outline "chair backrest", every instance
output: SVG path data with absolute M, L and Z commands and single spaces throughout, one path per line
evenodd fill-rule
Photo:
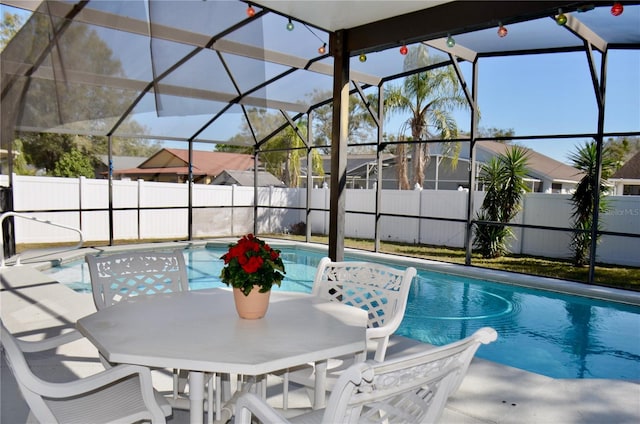
M 86 255 L 85 259 L 88 264 L 95 306 L 99 310 L 132 296 L 181 291 L 187 291 L 189 287 L 185 261 L 182 251 L 178 249 L 170 252 L 156 251 L 130 251 L 121 253 L 105 255 Z
M 416 272 L 416 268 L 408 267 L 403 270 L 372 262 L 356 261 L 334 262 L 329 258 L 323 258 L 319 263 L 312 290 L 312 294 L 326 299 L 361 308 L 368 311 L 368 321 L 367 338 L 371 341 L 376 341 L 375 361 L 383 361 L 388 343 L 389 336 L 397 330 L 404 316 L 411 284 Z
M 469 364 L 480 344 L 487 344 L 497 339 L 497 334 L 494 329 L 486 327 L 480 329 L 470 336 L 462 340 L 429 350 L 400 357 L 382 362 L 369 361 L 355 364 L 343 373 L 331 393 L 323 419 L 323 423 L 354 423 L 358 422 L 393 423 L 423 422 L 428 423 L 438 422 L 449 396 L 457 390 L 467 372 Z
M 45 390 L 45 383 L 32 372 L 25 358 L 23 351 L 20 347 L 18 342 L 3 324 L 5 323 L 0 322 L 1 331 L 0 338 L 0 342 L 5 352 L 8 366 L 12 371 L 23 396 L 36 418 L 41 422 L 58 422 L 52 412 L 40 394 Z

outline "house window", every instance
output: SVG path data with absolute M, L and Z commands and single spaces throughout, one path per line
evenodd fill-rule
M 562 184 L 560 183 L 552 183 L 551 188 L 552 189 L 551 192 L 554 193 L 561 193 L 562 191 Z
M 624 185 L 623 188 L 623 195 L 640 195 L 640 185 Z

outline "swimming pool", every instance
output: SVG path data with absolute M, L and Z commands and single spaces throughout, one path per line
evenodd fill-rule
M 555 378 L 603 378 L 640 380 L 640 306 L 630 305 L 465 277 L 440 273 L 426 269 L 418 269 L 418 274 L 412 286 L 404 319 L 398 331 L 402 335 L 433 344 L 439 345 L 463 338 L 483 326 L 491 326 L 499 332 L 498 341 L 478 349 L 478 357 Z M 287 274 L 280 290 L 310 292 L 317 265 L 326 252 L 298 247 L 280 247 Z M 225 287 L 218 279 L 223 264 L 219 258 L 226 250 L 226 244 L 185 250 L 191 289 L 195 290 L 209 287 Z M 82 260 L 49 270 L 55 279 L 79 291 L 90 291 L 88 271 Z M 385 260 L 391 266 L 399 265 Z

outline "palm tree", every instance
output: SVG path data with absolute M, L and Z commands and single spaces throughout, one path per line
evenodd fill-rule
M 411 138 L 414 142 L 412 152 L 413 174 L 412 185 L 418 184 L 423 186 L 425 171 L 430 157 L 429 144 L 421 142 L 430 138 L 436 133 L 443 139 L 457 138 L 458 133 L 457 124 L 451 114 L 452 109 L 466 106 L 466 99 L 461 93 L 458 79 L 452 66 L 447 66 L 411 75 L 405 78 L 402 86 L 390 86 L 385 93 L 385 106 L 390 116 L 396 113 L 410 113 L 405 125 L 411 130 Z M 412 49 L 405 59 L 404 66 L 405 70 L 419 68 L 442 61 L 438 58 L 429 58 L 426 46 L 420 45 L 416 48 Z M 404 145 L 398 145 L 396 152 L 398 159 L 398 177 L 400 189 L 408 189 L 412 187 L 408 184 L 406 150 Z M 456 158 L 459 151 L 458 142 L 452 151 Z
M 270 172 L 282 180 L 287 187 L 298 187 L 300 184 L 300 178 L 302 174 L 301 164 L 306 157 L 306 149 L 304 143 L 296 133 L 293 128 L 287 127 L 272 139 L 265 144 L 265 149 L 277 149 L 272 151 L 267 151 L 261 154 L 260 158 L 263 162 L 266 170 Z M 320 176 L 324 175 L 324 170 L 322 167 L 322 159 L 318 149 L 312 149 L 312 162 L 310 172 L 316 176 Z M 298 131 L 305 135 L 307 126 L 302 122 L 298 127 Z
M 583 172 L 585 176 L 579 181 L 571 198 L 573 205 L 572 217 L 573 221 L 572 227 L 575 231 L 572 238 L 571 244 L 574 254 L 574 266 L 582 266 L 588 263 L 592 239 L 591 230 L 593 223 L 593 214 L 595 206 L 595 190 L 599 190 L 601 197 L 599 203 L 599 212 L 604 214 L 608 209 L 608 204 L 604 196 L 607 189 L 605 184 L 606 180 L 615 170 L 616 163 L 608 147 L 604 147 L 602 151 L 601 168 L 601 180 L 597 181 L 598 172 L 597 163 L 597 146 L 595 142 L 586 142 L 577 151 L 571 154 L 569 158 L 573 164 L 573 167 Z
M 523 180 L 527 173 L 528 159 L 528 150 L 519 146 L 511 146 L 503 154 L 493 158 L 486 164 L 482 166 L 479 181 L 485 185 L 486 193 L 482 206 L 476 217 L 477 221 L 488 221 L 502 223 L 507 223 L 513 219 L 522 208 L 521 202 L 524 193 L 530 190 Z M 474 244 L 484 258 L 496 258 L 508 253 L 507 240 L 514 235 L 509 226 L 501 225 L 478 223 L 475 228 Z

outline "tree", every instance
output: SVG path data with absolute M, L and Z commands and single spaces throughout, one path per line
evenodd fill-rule
M 265 170 L 276 176 L 289 187 L 297 187 L 300 183 L 299 179 L 301 174 L 301 161 L 306 155 L 306 149 L 303 142 L 292 127 L 288 126 L 263 144 L 260 150 L 259 159 Z M 218 144 L 215 150 L 220 151 L 253 154 L 254 150 L 253 134 L 266 134 L 279 125 L 281 118 L 277 114 L 269 113 L 264 109 L 249 109 L 247 113 L 250 121 L 254 127 L 250 128 L 246 121 L 242 126 L 239 133 L 233 136 L 229 141 L 235 144 Z M 324 175 L 321 158 L 318 149 L 312 149 L 312 169 L 313 175 Z M 298 126 L 298 131 L 304 135 L 306 126 L 303 120 Z
M 115 137 L 112 142 L 112 154 L 115 156 L 131 156 L 148 157 L 162 149 L 162 144 L 156 140 L 149 140 L 138 138 L 127 138 Z M 108 141 L 107 137 L 101 136 L 90 136 L 88 137 L 79 137 L 80 144 L 85 150 L 97 155 L 101 154 L 104 155 L 108 154 Z M 132 128 L 142 128 L 136 121 L 127 122 L 127 127 Z
M 22 140 L 16 138 L 13 142 L 13 152 L 19 153 L 15 157 L 13 164 L 13 172 L 19 175 L 34 175 L 36 170 L 34 167 L 30 167 L 26 160 L 25 156 L 22 152 Z
M 62 177 L 75 177 L 84 176 L 88 178 L 94 178 L 94 169 L 90 158 L 85 155 L 77 149 L 74 148 L 68 152 L 65 152 L 56 163 L 52 173 L 53 176 Z
M 527 173 L 528 159 L 528 151 L 522 147 L 515 145 L 508 148 L 505 153 L 492 158 L 488 163 L 483 165 L 478 180 L 485 186 L 486 194 L 480 210 L 475 218 L 479 221 L 489 221 L 493 224 L 483 223 L 476 224 L 474 235 L 474 245 L 484 258 L 494 258 L 502 256 L 508 252 L 507 240 L 514 235 L 508 226 L 496 224 L 501 223 L 505 224 L 511 221 L 522 208 L 521 202 L 523 194 L 530 190 L 523 180 Z
M 640 137 L 622 136 L 624 137 L 609 138 L 604 145 L 607 149 L 612 159 L 615 163 L 616 170 L 623 166 L 626 161 L 628 160 L 638 152 L 640 152 Z
M 265 144 L 266 152 L 261 153 L 259 157 L 266 170 L 282 180 L 287 187 L 297 187 L 300 185 L 301 167 L 301 160 L 306 157 L 306 149 L 301 139 L 291 127 L 288 127 L 276 136 Z M 312 162 L 314 165 L 321 164 L 321 160 L 318 150 L 314 149 L 312 152 L 313 157 Z M 313 169 L 314 175 L 323 175 L 324 172 L 321 166 Z M 304 134 L 302 128 L 297 129 Z M 273 151 L 268 151 L 268 149 L 273 149 Z
M 113 117 L 119 117 L 132 103 L 135 93 L 99 84 L 65 84 L 64 71 L 53 80 L 46 78 L 31 78 L 27 86 L 24 79 L 17 79 L 11 86 L 10 96 L 15 96 L 16 103 L 24 100 L 28 106 L 20 117 L 20 122 L 13 122 L 27 127 L 64 128 L 69 131 L 108 133 L 114 123 Z M 121 62 L 108 45 L 95 30 L 84 24 L 75 24 L 68 27 L 60 36 L 48 60 L 56 60 L 57 65 L 65 69 L 113 77 L 123 77 L 124 73 Z M 20 153 L 29 165 L 41 169 L 53 170 L 61 156 L 75 148 L 95 162 L 95 154 L 107 154 L 107 138 L 103 136 L 78 136 L 59 134 L 21 133 L 17 135 L 21 140 L 23 149 Z M 32 62 L 49 47 L 50 37 L 38 37 L 33 34 L 48 34 L 52 23 L 49 17 L 40 13 L 35 13 L 3 53 L 3 58 L 17 56 L 27 63 Z M 159 149 L 157 143 L 149 146 L 139 139 L 116 138 L 114 144 L 114 155 L 147 155 Z M 135 121 L 127 118 L 118 128 L 129 134 L 144 134 L 144 127 Z M 76 69 L 78 64 L 82 64 L 82 70 Z M 15 28 L 8 25 L 7 33 L 12 27 L 15 34 Z M 5 127 L 13 130 L 13 125 Z
M 478 136 L 481 137 L 499 138 L 500 139 L 495 141 L 507 144 L 511 141 L 510 139 L 515 136 L 515 130 L 512 128 L 506 129 L 502 129 L 494 127 L 489 128 L 478 128 Z
M 19 138 L 22 144 L 22 150 L 21 154 L 24 155 L 26 162 L 38 169 L 43 169 L 49 172 L 55 168 L 56 164 L 66 152 L 70 152 L 74 148 L 79 149 L 77 142 L 74 136 L 66 134 L 27 133 L 20 133 Z
M 405 123 L 405 127 L 410 129 L 413 147 L 411 157 L 413 165 L 413 174 L 412 185 L 418 184 L 423 186 L 425 171 L 430 158 L 429 144 L 422 141 L 432 138 L 437 134 L 440 139 L 450 139 L 458 137 L 458 130 L 456 122 L 451 113 L 454 109 L 468 105 L 465 98 L 461 93 L 458 78 L 452 66 L 446 66 L 411 75 L 405 78 L 403 84 L 399 86 L 390 86 L 385 93 L 385 107 L 390 116 L 399 113 L 409 113 L 409 117 Z M 440 62 L 441 58 L 430 58 L 425 46 L 421 45 L 413 50 L 405 57 L 404 69 L 413 69 Z M 402 145 L 398 145 L 396 152 L 398 159 L 398 177 L 400 189 L 409 189 L 407 166 L 408 162 L 406 148 Z M 456 160 L 459 153 L 459 142 L 454 145 L 446 146 Z
M 572 206 L 572 227 L 574 231 L 571 243 L 574 255 L 573 260 L 575 266 L 584 266 L 589 262 L 592 239 L 591 232 L 595 207 L 595 194 L 597 189 L 600 193 L 599 212 L 604 214 L 608 209 L 608 203 L 605 197 L 607 188 L 605 183 L 615 170 L 616 161 L 608 147 L 603 148 L 601 158 L 601 180 L 597 181 L 598 169 L 596 161 L 597 153 L 597 144 L 593 142 L 586 142 L 577 151 L 571 154 L 569 158 L 575 168 L 584 173 L 571 197 Z M 598 222 L 598 231 L 601 231 L 600 222 Z M 600 237 L 596 236 L 596 243 Z
M 373 138 L 374 122 L 369 111 L 361 100 L 359 96 L 351 96 L 348 107 L 348 138 L 351 144 L 356 144 L 371 141 Z M 331 102 L 318 108 L 313 111 L 313 131 L 314 137 L 313 144 L 319 146 L 331 146 L 333 108 Z M 311 96 L 310 103 L 315 104 L 332 97 L 331 91 L 316 91 Z M 377 112 L 378 98 L 377 94 L 369 94 L 366 98 L 375 114 Z M 323 149 L 325 154 L 330 152 Z M 372 149 L 367 145 L 367 149 Z
M 0 27 L 0 51 L 4 50 L 5 47 L 13 37 L 19 30 L 23 23 L 23 18 L 18 14 L 13 14 L 5 11 L 2 18 L 2 23 Z

